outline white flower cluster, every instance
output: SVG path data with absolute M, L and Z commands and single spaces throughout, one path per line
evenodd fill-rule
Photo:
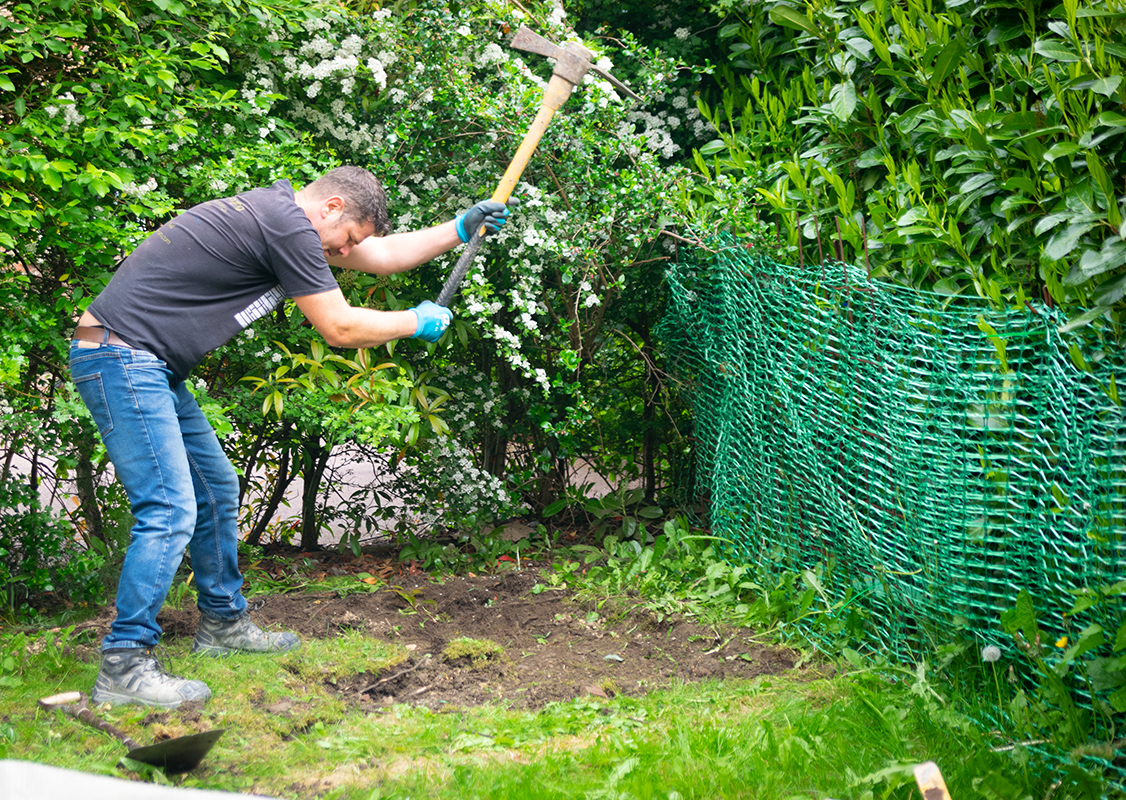
M 638 132 L 642 135 L 649 150 L 666 158 L 673 158 L 682 148 L 673 140 L 672 133 L 681 123 L 680 119 L 664 111 L 653 114 L 642 111 L 633 111 L 627 117 L 627 121 L 621 123 L 618 130 L 619 135 L 626 137 Z
M 241 93 L 255 114 L 265 115 L 273 110 L 274 100 L 267 95 L 286 94 L 291 102 L 292 121 L 320 135 L 345 144 L 356 150 L 370 149 L 380 136 L 380 128 L 358 119 L 358 95 L 362 94 L 361 81 L 371 81 L 379 92 L 386 89 L 390 80 L 386 70 L 396 62 L 394 28 L 388 21 L 391 15 L 389 10 L 380 10 L 371 15 L 379 24 L 379 35 L 369 38 L 347 32 L 341 33 L 341 19 L 332 14 L 308 19 L 303 24 L 305 36 L 299 36 L 299 45 L 279 59 L 254 58 Z M 277 123 L 271 117 L 258 127 L 257 134 L 264 139 L 276 130 Z M 271 30 L 271 41 L 293 41 L 294 37 L 280 27 Z M 326 111 L 325 93 L 330 96 Z
M 122 187 L 122 192 L 129 196 L 140 198 L 159 187 L 155 177 L 150 177 L 147 181 L 139 185 L 131 181 L 126 183 Z
M 419 503 L 413 510 L 425 523 L 432 525 L 442 524 L 454 527 L 462 525 L 471 518 L 490 522 L 503 515 L 511 515 L 514 499 L 505 487 L 504 481 L 482 469 L 474 461 L 474 454 L 455 437 L 447 437 L 436 442 L 429 453 L 417 463 L 418 478 L 425 488 L 426 497 L 418 497 Z
M 43 108 L 52 118 L 58 115 L 61 109 L 62 115 L 62 121 L 61 130 L 65 131 L 72 127 L 80 124 L 86 119 L 78 110 L 73 95 L 69 93 L 65 93 L 59 96 L 59 100 L 66 101 L 57 105 L 48 105 Z
M 503 63 L 509 61 L 509 54 L 498 44 L 494 42 L 490 42 L 477 56 L 476 63 L 482 67 L 486 67 L 492 64 Z

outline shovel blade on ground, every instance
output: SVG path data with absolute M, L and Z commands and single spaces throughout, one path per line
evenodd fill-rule
M 160 768 L 167 774 L 177 774 L 191 771 L 199 764 L 226 729 L 219 729 L 170 739 L 151 745 L 132 749 L 127 754 L 130 759 Z

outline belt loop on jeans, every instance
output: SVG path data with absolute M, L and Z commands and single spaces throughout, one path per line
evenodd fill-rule
M 103 345 L 110 344 L 135 349 L 134 346 L 124 341 L 112 331 L 107 328 L 100 326 L 79 326 L 75 329 L 72 339 L 91 342 Z

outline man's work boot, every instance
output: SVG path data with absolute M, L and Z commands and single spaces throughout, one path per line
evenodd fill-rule
M 199 626 L 193 642 L 192 652 L 206 655 L 221 656 L 237 652 L 260 653 L 280 653 L 295 649 L 301 645 L 297 635 L 289 632 L 269 633 L 262 630 L 250 620 L 248 613 L 234 620 L 222 620 L 201 611 Z
M 169 709 L 178 707 L 181 703 L 191 700 L 206 700 L 212 695 L 209 687 L 201 681 L 185 679 L 166 673 L 150 648 L 114 648 L 103 651 L 101 665 L 92 694 L 92 700 L 99 704 L 108 702 L 113 705 L 133 703 Z

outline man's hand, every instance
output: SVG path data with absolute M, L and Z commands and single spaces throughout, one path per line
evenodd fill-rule
M 448 327 L 452 319 L 452 314 L 449 309 L 429 301 L 425 301 L 410 310 L 414 312 L 418 320 L 417 328 L 412 338 L 419 338 L 432 343 L 437 342 Z
M 509 212 L 517 206 L 519 202 L 516 198 L 509 198 L 507 204 L 489 200 L 480 202 L 455 218 L 456 226 L 458 235 L 463 243 L 469 242 L 473 235 L 483 224 L 490 233 L 496 233 L 507 220 Z

